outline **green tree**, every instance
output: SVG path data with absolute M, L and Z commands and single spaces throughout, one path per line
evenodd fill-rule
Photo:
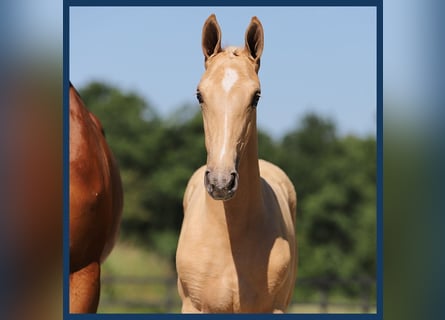
M 298 195 L 297 220 L 297 234 L 300 250 L 299 277 L 313 277 L 329 279 L 347 279 L 365 277 L 375 278 L 376 260 L 376 145 L 374 138 L 359 138 L 352 136 L 338 137 L 333 123 L 314 114 L 308 114 L 302 121 L 301 127 L 283 137 L 279 163 L 293 181 Z M 344 286 L 345 291 L 352 294 L 357 294 L 358 286 Z
M 376 259 L 376 144 L 374 137 L 362 138 L 352 136 L 338 137 L 334 122 L 314 114 L 307 114 L 295 129 L 288 133 L 279 141 L 274 140 L 265 132 L 259 131 L 259 157 L 277 163 L 289 176 L 295 185 L 298 197 L 297 214 L 297 236 L 299 243 L 299 277 L 317 277 L 346 279 L 364 276 L 375 277 Z M 105 83 L 91 83 L 80 91 L 87 107 L 98 116 L 104 127 L 107 139 L 119 163 L 125 192 L 124 211 L 121 233 L 124 238 L 130 238 L 170 257 L 174 255 L 183 215 L 182 204 L 183 194 L 189 178 L 197 168 L 205 164 L 206 158 L 202 117 L 198 107 L 190 105 L 183 106 L 166 118 L 161 118 L 145 99 L 133 92 L 124 92 Z M 358 292 L 356 286 L 344 286 L 344 291 L 352 295 Z
M 305 199 L 307 195 L 315 192 L 323 182 L 320 171 L 329 156 L 333 153 L 333 149 L 337 147 L 336 141 L 337 141 L 335 125 L 330 120 L 324 119 L 315 114 L 310 113 L 303 118 L 300 125 L 293 131 L 284 136 L 281 143 L 277 161 L 293 181 L 298 191 L 298 195 L 301 199 Z
M 122 236 L 150 246 L 170 256 L 174 253 L 182 217 L 182 198 L 185 187 L 190 176 L 205 160 L 204 140 L 202 132 L 202 119 L 197 107 L 185 106 L 166 120 L 160 118 L 152 107 L 141 97 L 133 92 L 126 93 L 108 84 L 94 82 L 79 91 L 87 107 L 100 119 L 106 133 L 107 140 L 119 163 L 124 189 L 124 210 L 121 231 Z

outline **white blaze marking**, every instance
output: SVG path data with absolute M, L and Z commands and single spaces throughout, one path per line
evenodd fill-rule
M 232 87 L 236 82 L 238 80 L 238 76 L 237 72 L 234 69 L 230 68 L 226 68 L 225 71 L 224 77 L 222 81 L 222 85 L 225 92 L 229 92 Z
M 219 160 L 222 160 L 226 152 L 226 148 L 228 136 L 228 117 L 227 110 L 224 114 L 224 128 L 223 135 L 224 133 L 223 145 L 219 156 Z
M 225 92 L 228 93 L 231 89 L 238 79 L 238 75 L 236 71 L 234 69 L 230 68 L 226 68 L 222 82 L 222 86 Z M 228 129 L 228 112 L 229 111 L 225 110 L 224 115 L 224 128 L 223 133 L 224 135 L 223 140 L 223 144 L 219 155 L 219 159 L 222 160 L 225 155 L 227 151 L 228 135 L 229 134 Z

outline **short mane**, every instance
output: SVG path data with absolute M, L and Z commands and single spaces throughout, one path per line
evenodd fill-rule
M 242 49 L 237 47 L 231 46 L 225 48 L 224 47 L 223 52 L 226 52 L 234 56 L 239 56 L 242 50 Z

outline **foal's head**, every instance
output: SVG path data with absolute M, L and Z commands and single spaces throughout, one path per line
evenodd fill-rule
M 246 31 L 244 48 L 229 47 L 223 50 L 221 46 L 221 32 L 215 16 L 211 15 L 204 24 L 202 38 L 202 47 L 205 58 L 205 71 L 197 88 L 197 97 L 202 108 L 207 154 L 207 170 L 205 174 L 205 185 L 208 192 L 215 200 L 227 200 L 233 197 L 238 186 L 238 165 L 251 135 L 256 133 L 256 108 L 260 95 L 260 85 L 258 74 L 264 39 L 262 25 L 257 18 L 253 17 Z

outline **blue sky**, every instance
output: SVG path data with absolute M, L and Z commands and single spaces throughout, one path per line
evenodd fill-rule
M 245 29 L 254 14 L 261 20 L 265 33 L 265 45 L 259 74 L 262 88 L 262 95 L 258 108 L 258 126 L 277 138 L 296 127 L 303 115 L 311 111 L 333 119 L 341 134 L 376 135 L 376 9 L 372 7 L 184 7 L 70 7 L 70 79 L 76 87 L 84 86 L 93 80 L 104 80 L 125 90 L 134 90 L 145 98 L 161 115 L 166 116 L 186 103 L 196 104 L 195 90 L 204 69 L 201 42 L 202 25 L 209 14 L 215 13 L 221 27 L 223 45 L 243 45 Z

